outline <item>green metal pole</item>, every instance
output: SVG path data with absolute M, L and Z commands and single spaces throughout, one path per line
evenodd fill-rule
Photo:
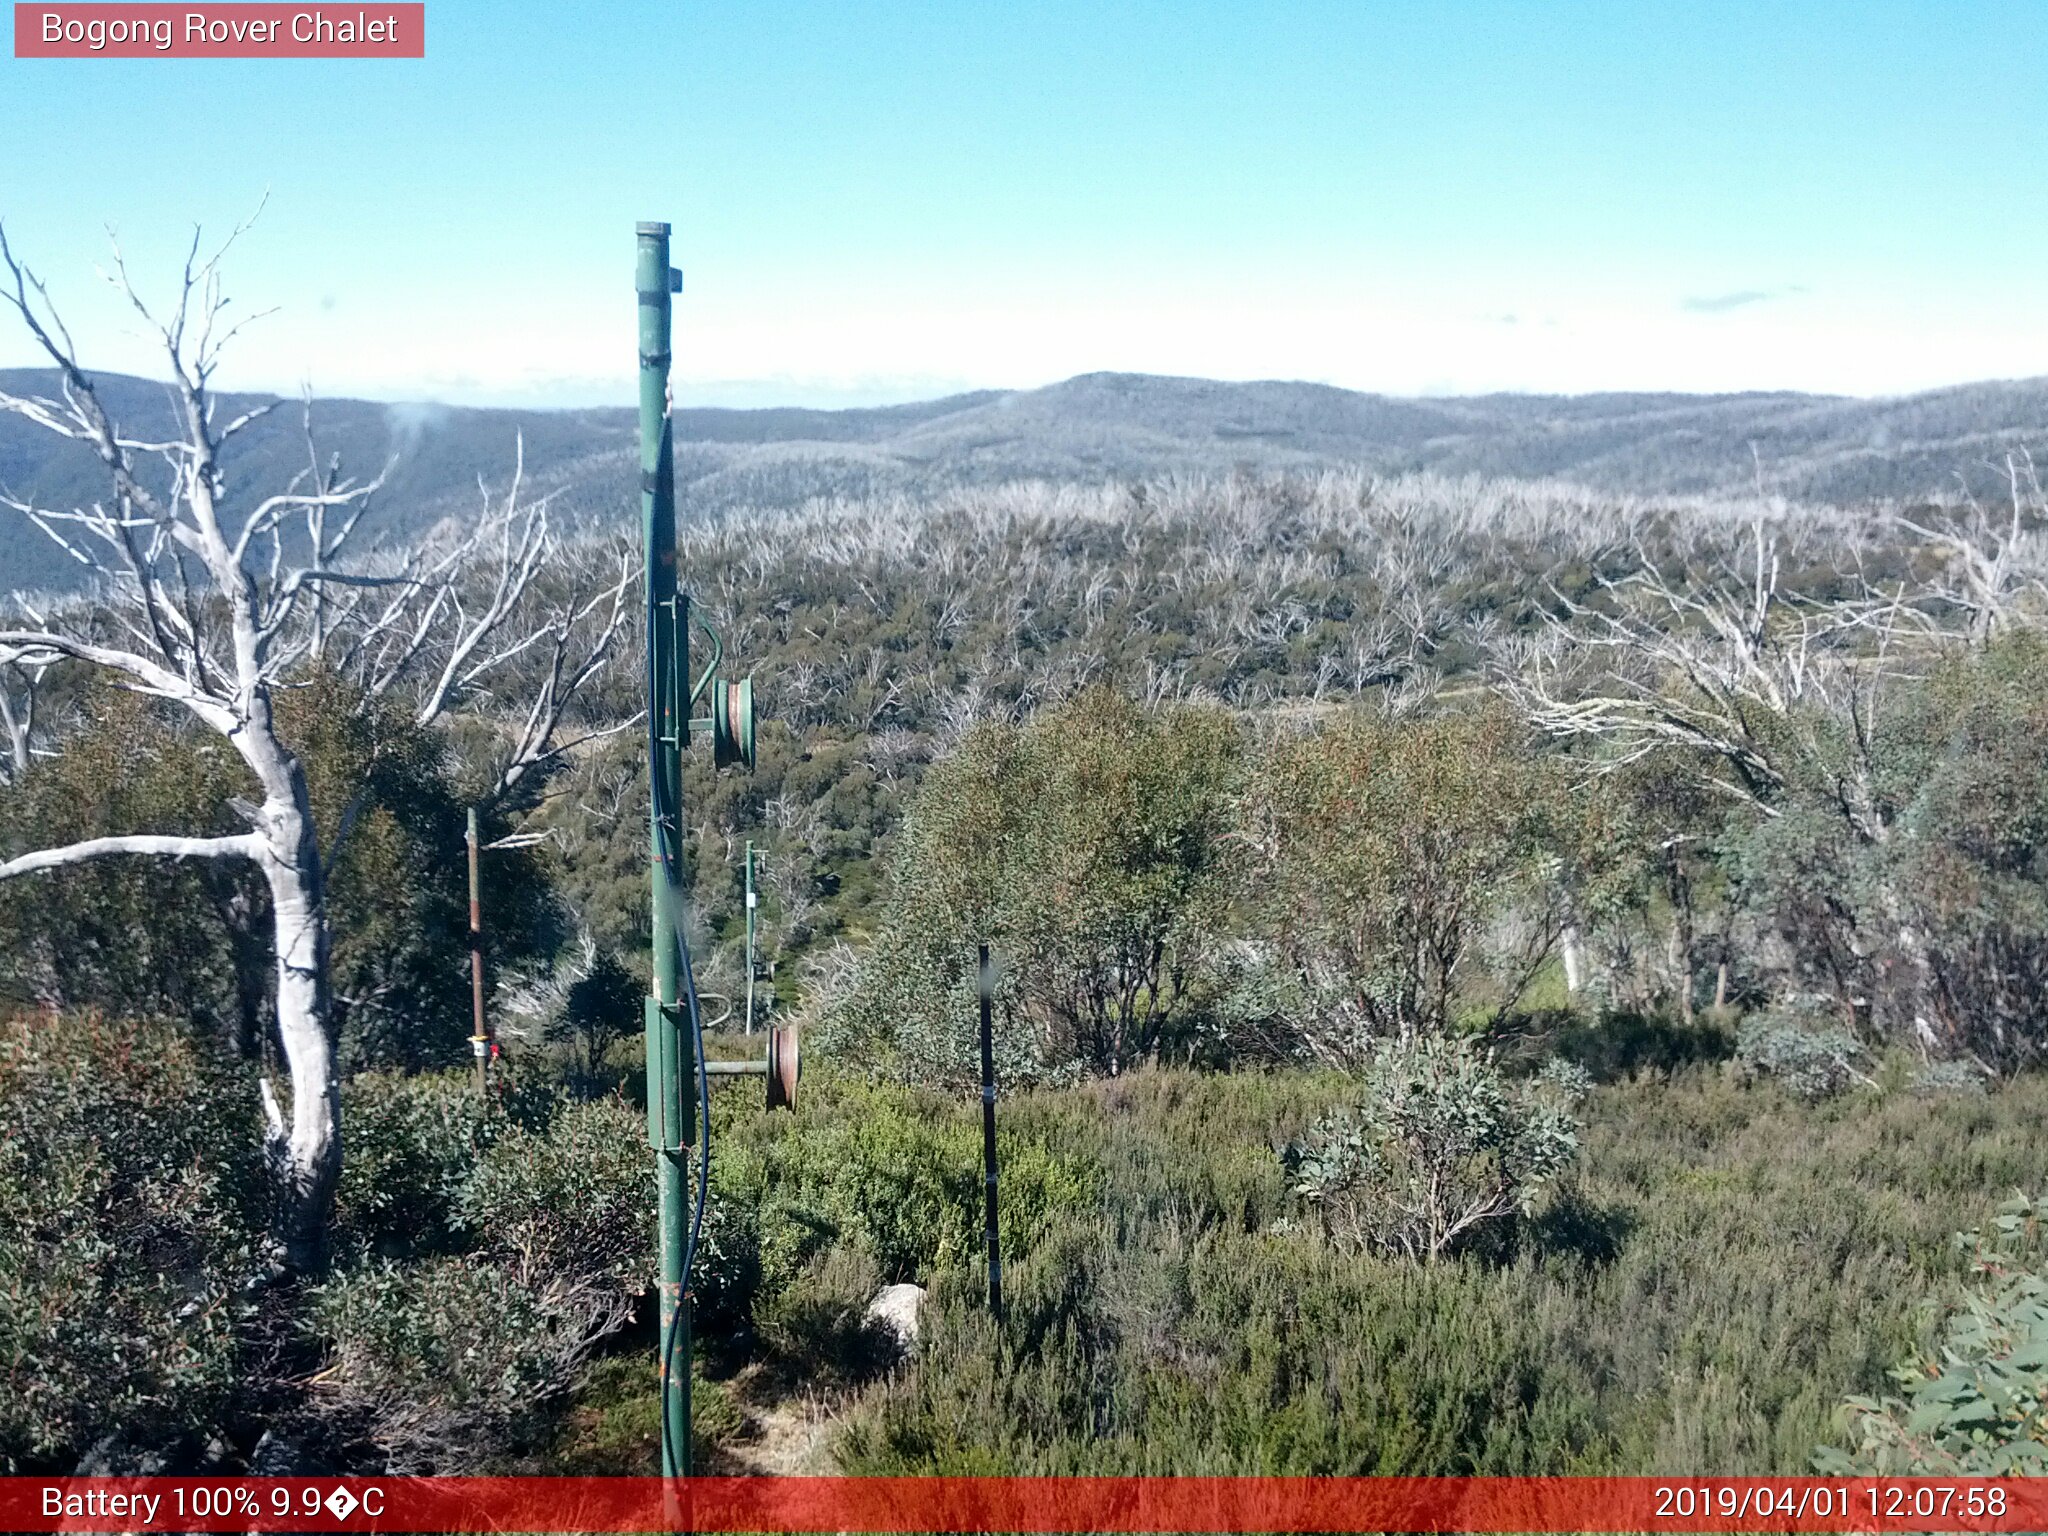
M 645 1006 L 649 1134 L 657 1161 L 660 1261 L 659 1381 L 662 1398 L 662 1476 L 689 1476 L 691 1469 L 690 1393 L 691 1367 L 690 1317 L 683 1270 L 688 1223 L 686 1161 L 694 1136 L 694 1063 L 683 1019 L 678 901 L 668 866 L 681 858 L 683 839 L 681 754 L 688 737 L 687 599 L 678 593 L 671 424 L 668 395 L 672 284 L 667 223 L 641 223 L 637 228 L 639 428 L 649 687 L 652 993 Z
M 754 1031 L 756 962 L 756 912 L 757 900 L 754 883 L 754 846 L 750 839 L 745 846 L 745 905 L 747 978 L 746 982 L 745 1033 L 751 1035 Z

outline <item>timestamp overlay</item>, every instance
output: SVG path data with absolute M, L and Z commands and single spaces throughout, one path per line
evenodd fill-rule
M 2012 1532 L 2048 1530 L 2048 1479 L 1978 1478 L 1086 1478 L 361 1478 L 58 1478 L 0 1477 L 0 1529 L 21 1532 L 659 1532 L 1068 1532 L 1424 1532 L 1802 1532 Z

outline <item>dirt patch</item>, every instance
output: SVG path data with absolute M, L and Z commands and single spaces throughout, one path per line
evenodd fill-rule
M 795 1476 L 838 1474 L 840 1470 L 831 1451 L 848 1400 L 807 1389 L 792 1391 L 771 1372 L 749 1367 L 726 1384 L 743 1420 L 738 1433 L 723 1437 L 712 1447 L 704 1471 L 714 1475 Z

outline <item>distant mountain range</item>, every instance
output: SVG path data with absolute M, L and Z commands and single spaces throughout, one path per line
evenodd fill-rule
M 1383 474 L 1417 471 L 1573 480 L 1600 489 L 1643 494 L 1742 492 L 1756 486 L 1794 498 L 1843 502 L 1920 499 L 1960 484 L 1995 488 L 2005 454 L 2021 446 L 2048 462 L 2048 378 L 1977 384 L 1881 400 L 1784 393 L 1394 398 L 1299 382 L 1232 383 L 1130 374 L 1090 374 L 1032 391 L 980 391 L 917 404 L 867 409 L 683 409 L 676 418 L 679 497 L 685 517 L 743 506 L 796 506 L 815 496 L 928 495 L 953 487 L 1025 479 L 1095 482 L 1177 473 L 1263 472 L 1357 464 Z M 376 538 L 399 541 L 476 504 L 478 475 L 502 489 L 522 434 L 531 485 L 558 493 L 565 520 L 591 527 L 625 521 L 636 508 L 635 414 L 630 409 L 496 410 L 326 400 L 315 403 L 312 427 L 321 448 L 361 474 L 393 464 L 373 525 Z M 67 506 L 105 494 L 91 455 L 0 414 L 0 488 L 47 505 Z M 245 436 L 233 461 L 240 495 L 270 491 L 308 461 L 299 408 L 289 402 Z M 0 508 L 0 590 L 72 588 L 84 571 L 17 515 Z M 127 429 L 145 435 L 168 427 L 168 398 L 159 384 L 107 375 L 100 392 Z M 49 392 L 51 374 L 0 370 L 0 387 L 19 394 Z M 263 397 L 224 398 L 231 413 Z

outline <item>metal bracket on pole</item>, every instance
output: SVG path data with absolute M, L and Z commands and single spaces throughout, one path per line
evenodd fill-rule
M 718 631 L 699 617 L 697 623 L 709 640 L 711 648 L 711 658 L 691 688 L 689 696 L 690 704 L 693 708 L 703 694 L 706 686 L 712 679 L 724 654 L 723 640 Z

